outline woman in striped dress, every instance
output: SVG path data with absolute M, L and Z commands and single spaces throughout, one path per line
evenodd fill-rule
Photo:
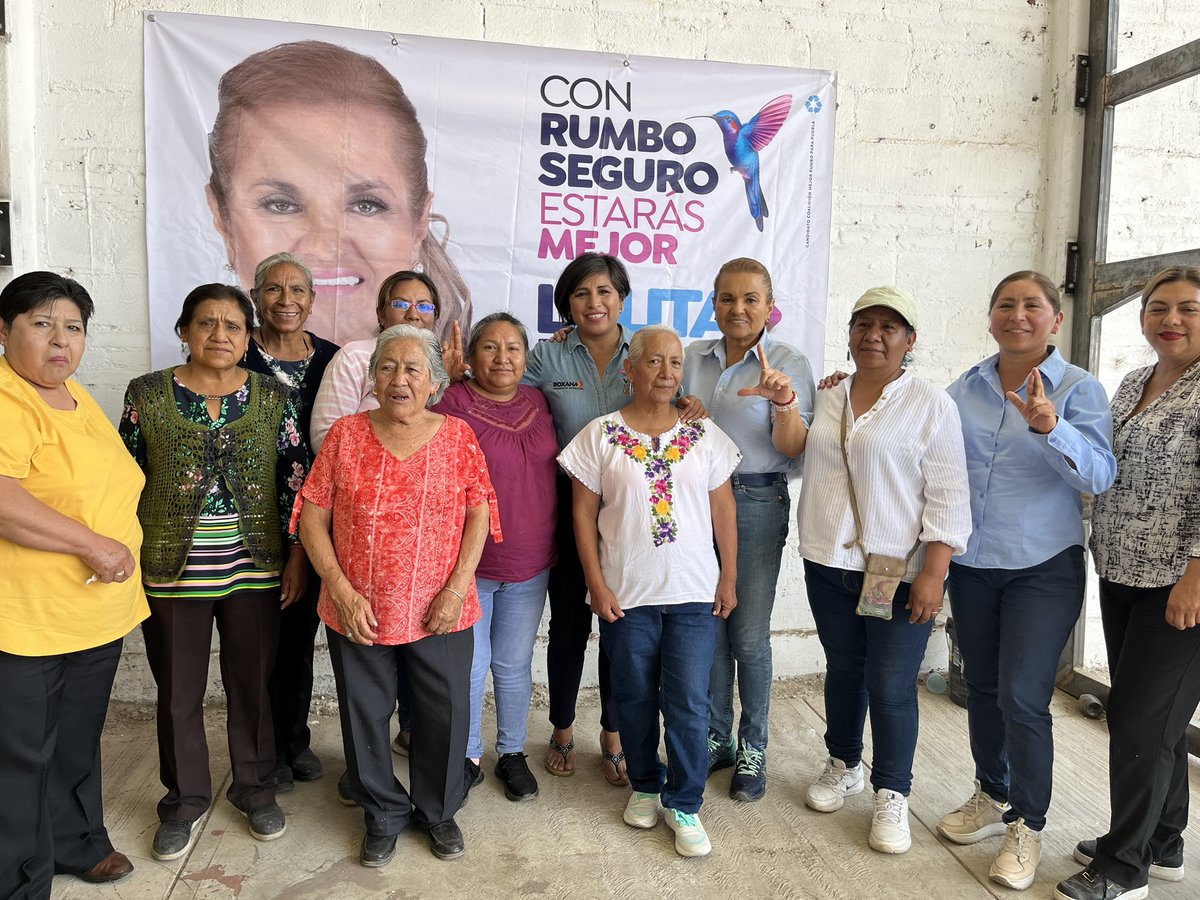
M 274 798 L 275 753 L 268 689 L 278 636 L 280 610 L 300 598 L 305 585 L 283 574 L 303 551 L 284 528 L 292 502 L 305 477 L 307 454 L 290 391 L 276 380 L 240 368 L 254 314 L 249 298 L 239 288 L 213 283 L 195 288 L 186 299 L 175 329 L 189 350 L 186 364 L 141 376 L 130 383 L 119 431 L 148 479 L 137 510 L 145 535 L 140 562 L 152 616 L 143 625 L 148 660 L 158 686 L 157 716 L 161 778 L 168 793 L 158 805 L 159 823 L 152 854 L 161 861 L 182 857 L 191 848 L 212 798 L 203 717 L 213 622 L 219 631 L 221 676 L 228 703 L 228 737 L 233 778 L 227 797 L 247 818 L 253 838 L 269 841 L 284 834 L 284 816 Z

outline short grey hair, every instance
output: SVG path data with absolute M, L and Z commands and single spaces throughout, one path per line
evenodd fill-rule
M 260 291 L 270 270 L 279 264 L 290 264 L 301 270 L 306 279 L 310 292 L 313 292 L 313 278 L 310 270 L 297 256 L 286 252 L 279 252 L 269 256 L 258 263 L 255 270 L 253 291 L 255 295 Z
M 435 333 L 412 325 L 398 324 L 385 329 L 378 337 L 368 365 L 368 371 L 371 381 L 375 380 L 380 358 L 388 345 L 400 340 L 414 340 L 420 343 L 425 351 L 427 364 L 431 379 L 436 387 L 428 405 L 436 404 L 441 398 L 449 382 L 449 378 L 444 368 L 442 360 L 442 348 Z
M 651 324 L 643 327 L 636 331 L 630 340 L 627 358 L 630 363 L 636 363 L 645 352 L 645 345 L 651 336 L 655 335 L 668 334 L 674 337 L 682 343 L 679 334 L 671 326 L 664 324 Z

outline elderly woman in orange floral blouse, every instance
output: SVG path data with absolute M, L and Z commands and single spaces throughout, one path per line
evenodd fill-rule
M 365 866 L 383 866 L 393 858 L 398 833 L 412 822 L 427 831 L 434 855 L 451 859 L 464 853 L 464 839 L 453 817 L 464 799 L 464 760 L 469 727 L 472 626 L 481 615 L 474 575 L 488 532 L 501 541 L 495 496 L 481 449 L 470 427 L 461 420 L 430 411 L 448 382 L 435 335 L 412 326 L 396 325 L 380 334 L 369 368 L 381 408 L 341 418 L 332 426 L 297 503 L 301 535 L 323 584 L 317 611 L 325 625 L 337 687 L 345 753 L 352 785 L 367 821 L 360 859 Z M 403 666 L 412 689 L 411 791 L 407 793 L 393 774 L 386 726 L 395 703 L 397 670 Z

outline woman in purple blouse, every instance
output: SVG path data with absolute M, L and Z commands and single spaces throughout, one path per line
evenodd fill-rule
M 473 375 L 470 380 L 453 384 L 433 410 L 465 420 L 472 426 L 486 459 L 499 504 L 504 539 L 498 544 L 489 536 L 476 573 L 482 616 L 474 627 L 474 654 L 471 678 L 471 724 L 465 765 L 467 790 L 484 780 L 479 763 L 482 755 L 481 712 L 484 684 L 489 667 L 492 673 L 497 714 L 496 775 L 502 780 L 507 798 L 515 802 L 536 798 L 539 787 L 527 764 L 524 748 L 532 684 L 531 665 L 534 645 L 545 602 L 549 569 L 558 559 L 555 551 L 557 439 L 546 399 L 538 389 L 520 383 L 525 372 L 528 340 L 524 326 L 508 313 L 495 313 L 480 320 L 471 331 L 467 352 Z

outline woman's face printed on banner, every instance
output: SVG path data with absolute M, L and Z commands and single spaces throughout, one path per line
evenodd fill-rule
M 384 112 L 370 107 L 331 105 L 313 108 L 278 106 L 241 111 L 230 169 L 227 205 L 222 211 L 209 188 L 208 198 L 216 227 L 224 240 L 229 261 L 242 285 L 252 284 L 256 262 L 281 250 L 295 254 L 312 270 L 316 297 L 307 329 L 339 344 L 377 334 L 376 295 L 380 282 L 394 271 L 413 268 L 427 230 L 432 193 L 414 214 L 400 157 L 408 150 L 400 144 L 400 134 Z

